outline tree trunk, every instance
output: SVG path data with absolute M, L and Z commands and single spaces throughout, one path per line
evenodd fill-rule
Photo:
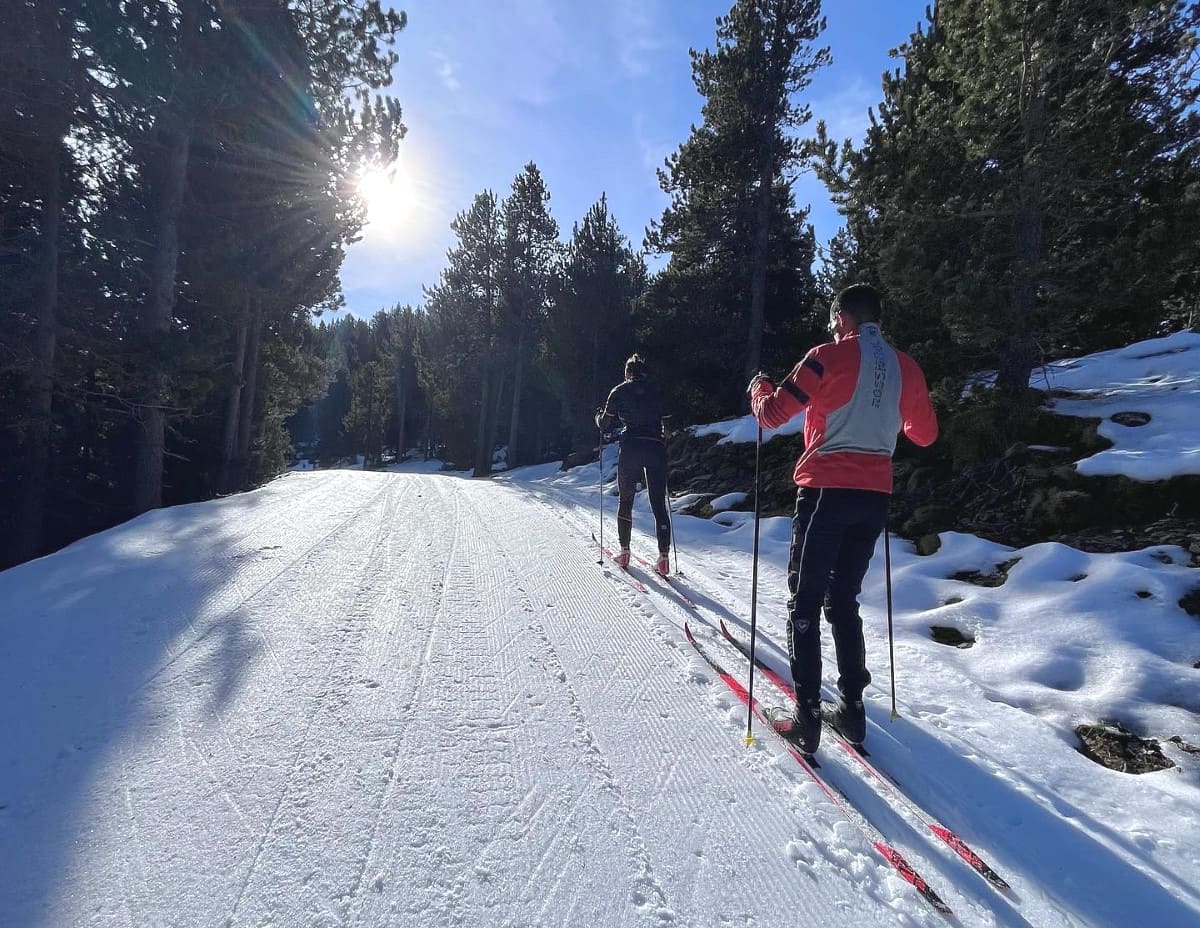
M 190 139 L 188 130 L 176 114 L 166 112 L 161 118 L 159 135 L 163 148 L 163 181 L 156 218 L 157 240 L 152 260 L 148 300 L 140 322 L 140 330 L 152 355 L 170 331 L 176 298 L 176 276 L 179 252 L 178 232 L 186 182 Z M 139 513 L 162 506 L 163 468 L 166 416 L 164 407 L 166 378 L 162 363 L 156 359 L 149 362 L 139 410 L 140 428 L 136 456 L 134 499 L 134 512 Z
M 180 112 L 169 107 L 179 104 L 171 102 L 159 115 L 156 134 L 162 149 L 161 185 L 155 217 L 156 242 L 151 262 L 148 300 L 140 319 L 139 332 L 151 350 L 150 357 L 170 331 L 176 299 L 176 277 L 179 253 L 179 224 L 187 178 L 190 141 L 190 129 Z M 164 410 L 166 377 L 162 361 L 149 360 L 138 413 L 141 426 L 137 438 L 133 507 L 135 514 L 162 506 L 166 414 Z M 186 73 L 192 31 L 199 26 L 195 0 L 184 0 L 180 5 L 179 49 L 175 67 L 178 76 Z
M 1028 390 L 1030 377 L 1038 357 L 1035 315 L 1046 209 L 1043 188 L 1041 158 L 1046 135 L 1045 94 L 1036 56 L 1031 55 L 1026 65 L 1031 97 L 1023 109 L 1023 145 L 1018 206 L 1015 230 L 1015 261 L 1010 324 L 1011 328 L 1002 350 L 997 378 L 997 389 L 1010 396 L 1021 396 Z
M 491 472 L 491 449 L 487 445 L 489 433 L 488 422 L 491 405 L 490 401 L 491 373 L 492 362 L 488 360 L 483 364 L 480 397 L 480 408 L 477 432 L 474 477 L 488 476 Z
M 237 489 L 244 488 L 248 484 L 250 451 L 254 433 L 254 412 L 257 398 L 262 322 L 262 311 L 258 298 L 253 298 L 253 307 L 250 315 L 242 378 L 244 384 L 241 393 L 234 475 Z
M 44 74 L 52 90 L 49 108 L 40 214 L 38 219 L 40 251 L 34 285 L 32 313 L 36 326 L 28 380 L 29 400 L 29 424 L 25 437 L 23 476 L 17 513 L 17 529 L 11 552 L 14 562 L 24 561 L 41 554 L 45 543 L 46 500 L 50 468 L 54 377 L 57 342 L 60 257 L 59 246 L 63 209 L 63 176 L 69 157 L 63 141 L 70 127 L 72 107 L 64 97 L 74 91 L 67 89 L 71 50 L 56 7 L 45 3 L 36 10 L 36 30 L 46 53 L 43 58 Z
M 15 558 L 19 562 L 40 555 L 44 544 L 45 510 L 51 439 L 54 369 L 58 320 L 59 241 L 62 212 L 62 174 L 64 163 L 64 149 L 61 139 L 67 130 L 64 124 L 61 133 L 56 133 L 45 167 L 39 228 L 41 249 L 35 286 L 34 316 L 37 323 L 31 369 L 29 375 L 30 403 L 30 423 L 26 438 L 25 457 L 25 478 L 20 496 Z
M 494 451 L 498 439 L 499 419 L 504 394 L 505 378 L 503 367 L 497 362 L 494 373 L 495 381 L 492 394 L 492 408 L 489 415 L 487 439 L 486 443 L 489 474 L 492 468 Z
M 432 395 L 427 395 L 425 412 L 426 416 L 425 421 L 425 447 L 424 460 L 427 461 L 431 458 L 434 448 L 434 408 Z
M 519 333 L 514 365 L 514 382 L 508 448 L 507 466 L 511 469 L 517 465 L 517 452 L 523 377 L 523 371 L 525 336 L 524 330 Z
M 240 422 L 241 400 L 245 379 L 245 360 L 248 336 L 248 312 L 244 310 L 235 324 L 234 345 L 230 391 L 227 402 L 223 438 L 220 474 L 218 484 L 220 492 L 227 493 L 236 489 L 235 475 L 235 463 Z
M 401 460 L 406 450 L 407 442 L 406 426 L 407 414 L 408 382 L 407 367 L 398 357 L 395 372 L 395 380 L 397 411 L 397 444 L 396 457 L 397 463 Z
M 375 395 L 375 369 L 373 364 L 364 367 L 367 395 L 367 405 L 363 439 L 363 470 L 367 470 L 371 461 L 372 451 L 376 450 L 374 441 Z

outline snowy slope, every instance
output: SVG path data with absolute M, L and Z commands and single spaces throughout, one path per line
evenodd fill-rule
M 1102 419 L 1098 433 L 1114 445 L 1077 463 L 1081 474 L 1096 476 L 1124 475 L 1144 482 L 1200 473 L 1200 332 L 1184 331 L 1075 359 L 1054 362 L 1034 373 L 1030 386 L 1039 389 L 1069 391 L 1073 396 L 1051 400 L 1050 406 L 1059 414 Z
M 703 613 L 694 617 L 661 585 L 643 595 L 594 561 L 598 465 L 566 473 L 531 467 L 488 482 L 432 473 L 295 472 L 254 493 L 152 513 L 0 576 L 0 926 L 313 926 L 938 925 L 945 921 L 885 864 L 771 739 L 743 747 L 744 711 L 682 637 L 685 619 L 731 670 L 746 670 L 712 630 L 719 617 L 744 630 L 748 613 L 751 529 L 676 516 L 684 581 Z M 880 566 L 872 567 L 865 599 L 872 667 L 869 744 L 876 760 L 1008 878 L 1015 890 L 1004 898 L 875 794 L 829 747 L 822 768 L 888 835 L 968 925 L 1196 925 L 1200 919 L 1200 763 L 1167 744 L 1178 769 L 1135 778 L 1101 769 L 1073 751 L 1070 724 L 1112 711 L 1156 734 L 1200 742 L 1192 660 L 1200 658 L 1200 624 L 1173 604 L 1195 573 L 1175 548 L 1162 555 L 1089 556 L 1045 546 L 1015 553 L 953 535 L 932 559 L 895 545 L 900 720 L 890 722 Z M 787 520 L 765 522 L 760 646 L 781 670 Z M 1006 586 L 988 590 L 944 578 L 1020 555 Z M 977 646 L 962 652 L 932 642 L 927 611 L 976 634 Z M 650 524 L 642 497 L 637 528 Z M 759 680 L 766 701 L 783 701 Z

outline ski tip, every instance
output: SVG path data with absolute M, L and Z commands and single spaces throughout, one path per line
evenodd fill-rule
M 942 900 L 935 891 L 926 881 L 908 862 L 899 851 L 889 845 L 884 840 L 874 841 L 874 846 L 887 861 L 892 864 L 902 877 L 913 886 L 926 901 L 940 914 L 948 918 L 953 918 L 953 912 L 949 905 Z
M 1011 889 L 1010 885 L 987 863 L 956 834 L 945 826 L 936 822 L 929 825 L 931 832 L 952 849 L 971 867 L 997 889 L 1007 891 Z

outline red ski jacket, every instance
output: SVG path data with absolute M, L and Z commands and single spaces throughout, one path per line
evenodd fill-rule
M 795 466 L 794 479 L 798 486 L 860 489 L 891 493 L 893 485 L 891 460 L 900 431 L 918 446 L 929 446 L 938 436 L 938 427 L 923 373 L 914 359 L 888 344 L 876 323 L 864 323 L 851 336 L 813 348 L 777 389 L 768 380 L 759 381 L 751 397 L 751 408 L 763 428 L 778 428 L 803 410 L 807 412 L 804 427 L 805 450 Z

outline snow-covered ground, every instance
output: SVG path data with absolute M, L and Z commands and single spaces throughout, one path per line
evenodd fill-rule
M 695 618 L 659 585 L 644 597 L 594 561 L 598 465 L 567 472 L 529 467 L 492 482 L 428 473 L 295 472 L 254 493 L 156 512 L 0 575 L 0 744 L 0 924 L 18 926 L 291 925 L 936 925 L 942 920 L 890 869 L 770 738 L 742 746 L 743 709 L 682 638 L 684 620 L 739 675 L 746 669 L 713 633 L 719 617 L 744 631 L 748 614 L 750 529 L 676 516 L 683 582 L 702 610 Z M 869 745 L 877 762 L 1008 878 L 1015 891 L 1002 897 L 884 801 L 829 747 L 822 768 L 880 826 L 968 925 L 1194 925 L 1200 917 L 1200 763 L 1167 743 L 1178 769 L 1137 777 L 1105 771 L 1074 751 L 1070 725 L 1103 717 L 1121 718 L 1150 734 L 1200 742 L 1193 663 L 1200 655 L 1199 624 L 1174 604 L 1192 576 L 1177 550 L 1094 557 L 1051 545 L 1013 552 L 952 535 L 937 555 L 918 559 L 903 542 L 894 546 L 898 720 L 890 721 L 880 565 L 869 575 L 865 600 L 872 667 Z M 787 521 L 764 523 L 760 648 L 783 671 L 783 598 Z M 1005 586 L 987 590 L 946 576 L 1020 556 Z M 928 628 L 953 624 L 977 638 L 970 651 L 933 643 Z M 642 499 L 636 513 L 641 548 L 650 517 Z
M 81 926 L 781 926 L 944 925 L 768 734 L 744 746 L 745 709 L 684 639 L 683 623 L 743 682 L 747 664 L 715 631 L 720 619 L 747 634 L 753 525 L 744 512 L 721 512 L 714 521 L 675 515 L 681 582 L 699 613 L 640 569 L 645 595 L 596 558 L 600 464 L 561 473 L 556 465 L 518 469 L 490 482 L 431 472 L 296 471 L 253 493 L 150 513 L 0 576 L 0 927 Z M 1176 768 L 1138 776 L 1106 770 L 1077 753 L 1074 725 L 1115 720 L 1144 735 L 1200 743 L 1200 623 L 1176 604 L 1200 579 L 1179 547 L 1095 556 L 1051 543 L 1015 550 L 948 532 L 938 553 L 919 558 L 908 543 L 893 539 L 897 718 L 892 720 L 882 545 L 866 581 L 863 600 L 870 667 L 868 746 L 876 763 L 1011 882 L 1010 894 L 993 890 L 901 808 L 890 805 L 831 743 L 820 749 L 821 769 L 933 885 L 964 926 L 1194 926 L 1200 923 L 1200 756 L 1162 741 Z M 758 647 L 767 662 L 786 675 L 784 611 L 788 519 L 763 521 Z M 985 588 L 952 576 L 1008 564 L 1004 585 Z M 934 642 L 931 625 L 954 627 L 976 643 L 966 650 Z M 651 551 L 645 494 L 635 508 L 635 548 Z M 760 677 L 755 691 L 768 705 L 786 699 Z M 605 540 L 615 536 L 614 498 L 605 498 Z M 602 464 L 611 491 L 615 448 Z
M 1077 463 L 1079 472 L 1091 476 L 1123 475 L 1137 480 L 1152 481 L 1188 474 L 1200 474 L 1200 332 L 1182 331 L 1165 337 L 1143 341 L 1118 349 L 1051 364 L 1033 374 L 1030 385 L 1039 389 L 1072 391 L 1080 396 L 1051 400 L 1051 407 L 1059 414 L 1102 419 L 1098 433 L 1115 445 Z

